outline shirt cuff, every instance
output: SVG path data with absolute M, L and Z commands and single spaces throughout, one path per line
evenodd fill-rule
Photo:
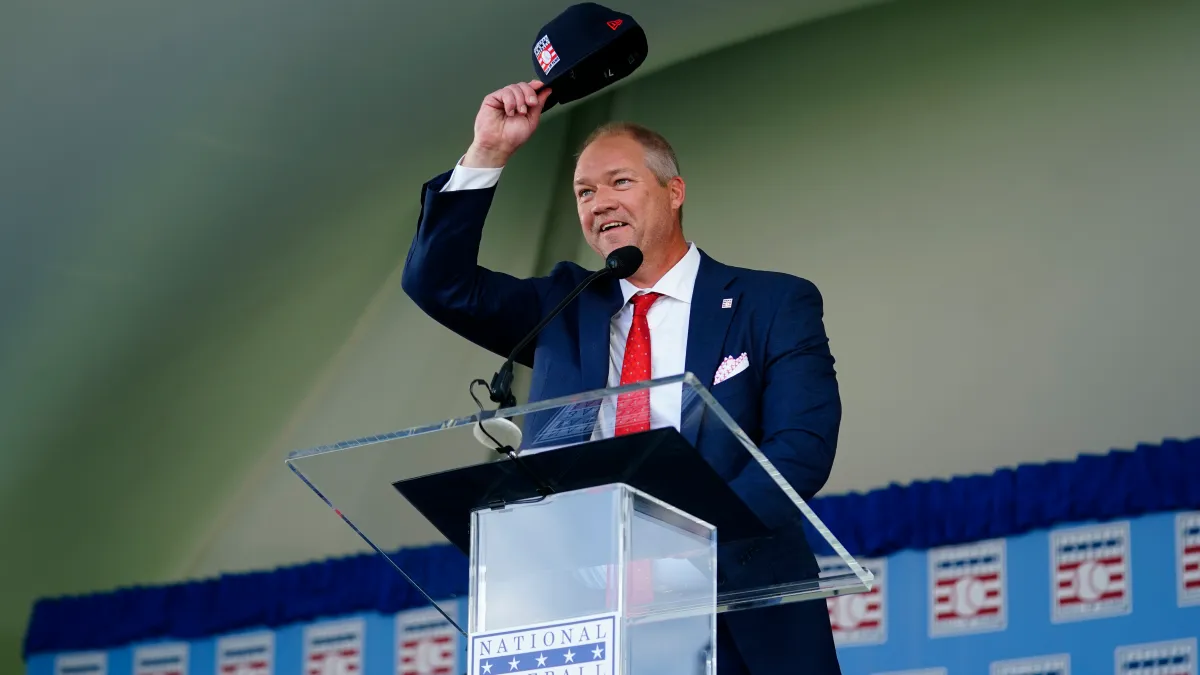
M 449 179 L 440 192 L 480 189 L 485 189 L 493 187 L 498 183 L 503 167 L 497 168 L 479 168 L 462 166 L 460 157 L 459 163 L 455 166 Z

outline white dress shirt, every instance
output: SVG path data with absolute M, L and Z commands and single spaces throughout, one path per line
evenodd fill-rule
M 690 312 L 693 291 L 700 264 L 700 254 L 694 243 L 689 242 L 689 250 L 651 289 L 639 289 L 624 278 L 619 282 L 625 304 L 610 320 L 609 368 L 608 387 L 619 387 L 627 337 L 632 324 L 633 306 L 629 301 L 636 293 L 657 292 L 663 294 L 646 313 L 651 335 L 651 378 L 656 379 L 682 374 L 685 369 Z M 653 388 L 651 392 L 651 428 L 680 427 L 682 396 L 681 384 Z M 441 192 L 490 188 L 498 183 L 502 168 L 475 168 L 462 166 L 460 160 Z M 601 426 L 596 435 L 604 437 L 611 436 L 615 413 L 614 405 L 606 403 L 602 408 Z
M 440 192 L 444 192 L 473 189 L 485 189 L 495 186 L 498 182 L 503 168 L 479 168 L 462 166 L 460 157 L 459 163 L 454 168 L 450 178 Z
M 700 254 L 694 243 L 689 243 L 688 253 L 650 289 L 639 289 L 624 278 L 619 281 L 624 301 L 622 308 L 614 315 L 610 323 L 609 365 L 608 386 L 619 387 L 627 337 L 633 320 L 633 305 L 629 300 L 636 294 L 655 292 L 663 294 L 651 306 L 646 316 L 651 336 L 651 378 L 656 379 L 682 374 L 685 369 L 686 351 L 692 295 L 700 263 Z M 652 388 L 650 399 L 652 429 L 673 426 L 680 429 L 682 389 L 680 384 Z M 605 420 L 607 429 L 612 420 Z

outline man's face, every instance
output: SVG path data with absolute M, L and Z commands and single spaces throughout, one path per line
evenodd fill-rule
M 640 143 L 626 135 L 609 135 L 596 140 L 584 150 L 577 163 L 574 184 L 578 213 L 584 236 L 590 246 L 602 257 L 623 246 L 635 245 L 646 254 L 652 254 L 656 247 L 668 242 L 676 233 L 677 225 L 674 212 L 683 202 L 683 182 L 675 177 L 664 187 L 646 165 L 645 152 Z

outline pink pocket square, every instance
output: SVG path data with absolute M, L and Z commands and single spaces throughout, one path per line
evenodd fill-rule
M 747 355 L 744 351 L 740 356 L 736 357 L 731 356 L 727 356 L 720 365 L 716 371 L 713 383 L 714 386 L 730 378 L 746 369 L 749 365 Z

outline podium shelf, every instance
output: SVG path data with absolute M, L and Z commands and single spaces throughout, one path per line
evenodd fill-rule
M 404 549 L 448 543 L 470 556 L 474 513 L 485 511 L 499 513 L 620 484 L 648 497 L 637 502 L 667 532 L 714 528 L 717 548 L 716 613 L 869 591 L 875 578 L 850 555 L 787 479 L 798 462 L 784 461 L 777 466 L 736 423 L 717 398 L 689 373 L 682 375 L 458 417 L 426 425 L 294 451 L 285 464 L 369 546 L 383 556 L 430 603 L 456 598 L 468 584 L 443 589 L 433 582 L 442 576 L 416 566 Z M 535 532 L 512 530 L 512 539 L 529 547 L 525 569 L 562 583 L 598 584 L 601 589 L 612 580 L 596 577 L 594 570 L 611 562 L 611 551 L 589 544 L 589 536 L 610 532 L 613 514 L 602 509 L 570 511 L 571 526 L 554 528 L 553 541 L 540 541 Z M 668 593 L 655 602 L 625 608 L 629 622 L 652 622 L 715 611 L 710 601 L 673 600 Z M 617 419 L 617 398 L 633 394 L 681 402 L 679 419 Z M 665 543 L 657 553 L 651 537 L 643 539 L 638 549 L 654 570 L 678 567 L 678 553 Z M 849 571 L 821 578 L 812 551 L 814 541 L 832 549 Z M 631 422 L 648 430 L 624 434 Z M 465 634 L 468 628 L 447 614 L 446 618 Z M 511 519 L 513 528 L 529 527 L 524 520 Z

